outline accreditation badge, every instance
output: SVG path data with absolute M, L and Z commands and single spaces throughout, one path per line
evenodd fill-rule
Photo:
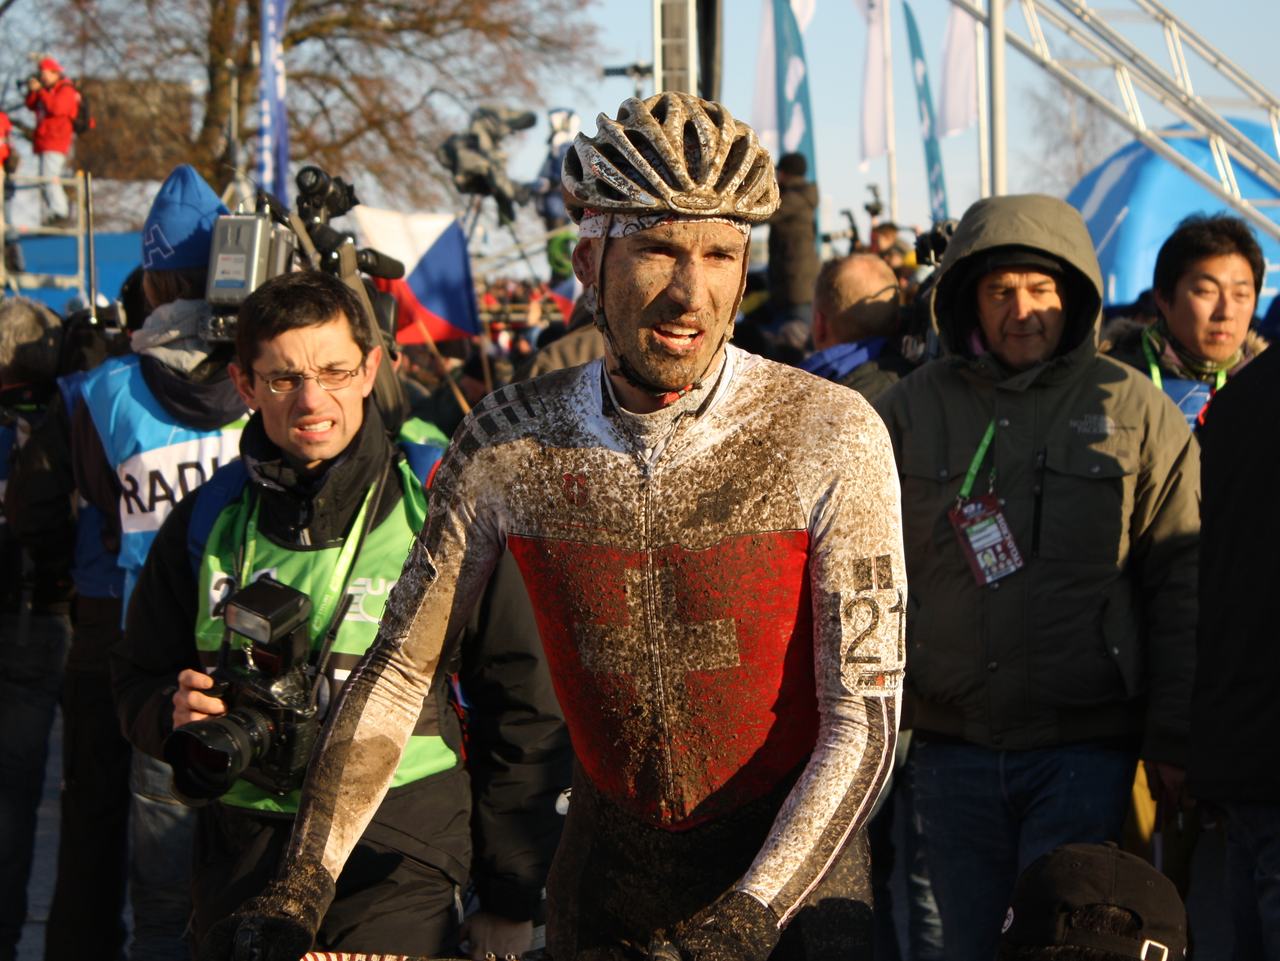
M 961 499 L 947 514 L 955 531 L 960 547 L 979 586 L 986 586 L 1021 569 L 1025 563 L 1014 540 L 1007 521 L 1000 508 L 998 498 L 992 493 L 983 496 Z

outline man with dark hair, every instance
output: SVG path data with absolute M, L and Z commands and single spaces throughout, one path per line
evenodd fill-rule
M 1266 342 L 1250 328 L 1266 269 L 1263 253 L 1250 227 L 1243 220 L 1224 214 L 1195 214 L 1183 220 L 1163 244 L 1156 258 L 1153 287 L 1160 318 L 1150 327 L 1135 326 L 1116 335 L 1112 355 L 1147 374 L 1180 408 L 1193 430 L 1199 426 L 1213 394 L 1266 347 Z
M 371 395 L 381 354 L 356 296 L 343 282 L 323 272 L 297 272 L 272 279 L 248 297 L 240 310 L 232 377 L 245 404 L 255 411 L 241 436 L 240 460 L 224 466 L 166 517 L 142 573 L 115 663 L 115 692 L 123 726 L 137 749 L 174 759 L 165 741 L 176 728 L 225 716 L 232 707 L 207 670 L 238 656 L 222 619 L 228 601 L 264 576 L 310 596 L 310 670 L 318 679 L 321 710 L 333 703 L 375 635 L 388 594 L 427 512 L 423 481 L 434 464 L 411 461 L 391 440 Z M 320 928 L 319 941 L 325 949 L 420 955 L 443 954 L 455 944 L 459 921 L 456 906 L 475 860 L 483 913 L 470 924 L 472 947 L 502 955 L 528 950 L 533 916 L 557 834 L 556 796 L 567 779 L 566 741 L 540 657 L 533 619 L 512 568 L 495 582 L 454 660 L 440 665 L 442 679 L 458 675 L 465 700 L 445 681 L 423 702 L 405 706 L 417 718 L 392 788 L 361 835 Z M 270 881 L 288 841 L 298 800 L 301 777 L 274 792 L 250 776 L 210 789 L 195 799 L 217 798 L 198 809 L 192 888 L 195 938 Z M 178 753 L 178 784 L 190 789 L 201 764 Z M 462 763 L 463 708 L 472 711 L 468 766 Z
M 1091 239 L 1078 212 L 1059 199 L 1030 194 L 981 200 L 966 212 L 945 252 L 932 305 L 946 356 L 922 366 L 876 401 L 894 441 L 903 488 L 905 543 L 910 584 L 908 702 L 914 738 L 908 768 L 949 961 L 988 961 L 995 954 L 998 926 L 1018 871 L 1048 850 L 1068 842 L 1116 840 L 1122 828 L 1137 758 L 1145 759 L 1150 783 L 1175 791 L 1181 785 L 1194 657 L 1196 542 L 1199 525 L 1198 460 L 1190 432 L 1171 404 L 1141 374 L 1096 352 L 1103 282 Z
M 771 319 L 767 329 L 776 343 L 777 359 L 795 363 L 803 357 L 809 343 L 814 285 L 819 269 L 819 260 L 816 242 L 818 194 L 817 185 L 807 180 L 808 164 L 803 154 L 787 153 L 778 160 L 777 179 L 780 199 L 778 209 L 769 219 L 768 254 L 768 279 Z
M 719 104 L 670 90 L 599 116 L 595 135 L 578 135 L 564 163 L 563 181 L 580 236 L 573 267 L 591 294 L 606 353 L 601 360 L 498 389 L 459 425 L 432 488 L 431 513 L 386 607 L 377 640 L 323 733 L 287 857 L 277 880 L 206 938 L 206 957 L 293 961 L 310 947 L 357 836 L 387 791 L 421 699 L 437 696 L 440 665 L 452 658 L 457 629 L 508 549 L 528 586 L 576 757 L 572 802 L 547 886 L 548 952 L 559 961 L 662 958 L 704 961 L 870 957 L 871 912 L 864 824 L 887 775 L 897 730 L 905 603 L 897 485 L 884 426 L 858 394 L 727 345 L 745 284 L 751 225 L 766 221 L 778 204 L 772 162 L 753 131 Z
M 1076 844 L 1064 845 L 1034 861 L 1018 878 L 1002 928 L 998 961 L 1182 961 L 1188 953 L 1187 913 L 1172 882 L 1141 858 L 1120 850 L 1113 844 Z
M 814 297 L 813 342 L 815 352 L 801 364 L 802 369 L 856 390 L 871 401 L 913 369 L 897 348 L 896 338 L 899 331 L 899 287 L 893 270 L 880 258 L 871 254 L 855 254 L 826 262 L 819 273 Z

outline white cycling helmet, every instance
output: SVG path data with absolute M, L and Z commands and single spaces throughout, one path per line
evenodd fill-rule
M 643 100 L 629 98 L 622 103 L 615 120 L 599 114 L 594 138 L 579 133 L 564 160 L 562 182 L 570 215 L 578 222 L 586 209 L 607 213 L 656 213 L 664 211 L 687 216 L 724 217 L 752 224 L 766 221 L 779 205 L 779 193 L 771 157 L 750 126 L 734 119 L 725 106 L 684 93 L 665 92 Z

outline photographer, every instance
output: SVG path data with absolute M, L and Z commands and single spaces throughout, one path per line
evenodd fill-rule
M 373 641 L 386 599 L 427 512 L 422 482 L 389 437 L 371 396 L 380 355 L 352 290 L 327 273 L 286 273 L 260 286 L 241 306 L 232 374 L 244 401 L 256 411 L 242 434 L 240 461 L 226 466 L 167 517 L 144 569 L 115 661 L 115 691 L 122 723 L 135 746 L 159 757 L 173 728 L 221 717 L 224 730 L 246 723 L 246 693 L 261 672 L 252 667 L 218 697 L 207 669 L 223 661 L 224 611 L 246 602 L 246 586 L 268 572 L 280 583 L 309 595 L 313 606 L 306 628 L 313 658 L 331 639 L 332 655 L 316 666 L 322 713 Z M 491 591 L 463 644 L 459 663 L 442 663 L 426 700 L 409 708 L 418 716 L 393 788 L 362 834 L 319 931 L 324 949 L 415 954 L 440 954 L 457 934 L 456 896 L 469 877 L 474 829 L 483 915 L 471 919 L 472 950 L 503 954 L 528 950 L 532 916 L 558 831 L 554 800 L 567 778 L 565 738 L 540 656 L 532 616 L 512 568 L 504 586 Z M 270 756 L 250 763 L 245 778 L 209 789 L 190 753 L 176 771 L 176 782 L 218 799 L 199 808 L 193 889 L 195 937 L 271 881 L 292 829 L 301 777 L 281 776 Z M 463 724 L 448 676 L 460 671 L 468 704 L 468 765 L 461 761 Z M 318 722 L 296 717 L 299 741 L 314 735 Z M 189 743 L 216 725 L 186 729 L 172 744 Z M 271 780 L 285 795 L 260 787 L 265 776 Z
M 36 114 L 33 148 L 37 156 L 39 176 L 54 178 L 61 177 L 70 151 L 74 132 L 73 122 L 80 109 L 81 97 L 75 86 L 64 74 L 62 66 L 52 57 L 46 57 L 39 61 L 38 72 L 27 80 L 26 106 Z M 42 222 L 45 226 L 64 227 L 71 225 L 67 196 L 61 184 L 55 180 L 42 184 L 42 191 L 45 209 Z

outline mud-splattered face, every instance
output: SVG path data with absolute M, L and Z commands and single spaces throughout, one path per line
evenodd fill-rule
M 603 309 L 616 347 L 640 376 L 654 385 L 679 390 L 700 378 L 720 349 L 724 332 L 732 322 L 742 281 L 747 242 L 741 233 L 730 224 L 692 221 L 661 225 L 608 241 L 602 272 Z M 639 411 L 654 399 L 615 376 L 615 386 L 627 407 Z

